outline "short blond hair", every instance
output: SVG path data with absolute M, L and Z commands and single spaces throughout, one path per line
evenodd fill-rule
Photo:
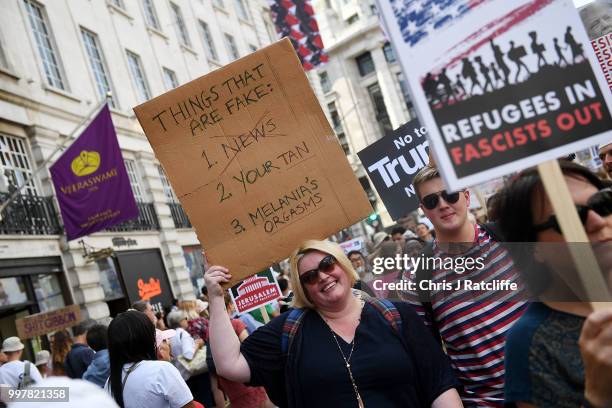
M 426 165 L 418 171 L 414 178 L 412 183 L 415 189 L 417 196 L 421 198 L 419 191 L 419 185 L 420 185 L 435 178 L 439 178 L 440 176 L 439 172 L 437 167 L 433 166 Z
M 349 279 L 349 283 L 351 288 L 359 278 L 351 263 L 340 246 L 333 242 L 325 240 L 306 240 L 293 252 L 290 258 L 291 271 L 290 278 L 294 295 L 292 306 L 296 308 L 305 308 L 316 309 L 316 307 L 309 299 L 299 279 L 300 275 L 298 265 L 303 256 L 312 251 L 317 251 L 334 256 L 340 266 L 346 274 Z

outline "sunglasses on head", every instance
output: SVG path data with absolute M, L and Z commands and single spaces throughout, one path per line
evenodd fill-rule
M 300 275 L 299 279 L 302 285 L 307 284 L 313 284 L 318 278 L 319 271 L 326 273 L 332 272 L 333 268 L 337 261 L 333 255 L 327 255 L 320 261 L 318 267 L 314 269 L 307 271 Z
M 592 210 L 600 216 L 603 217 L 609 216 L 612 212 L 612 188 L 609 187 L 601 190 L 591 196 L 588 200 L 586 205 L 580 205 L 576 204 L 576 208 L 582 225 L 585 226 L 588 218 L 588 212 Z M 540 232 L 551 228 L 561 234 L 562 232 L 559 224 L 555 215 L 551 215 L 546 222 L 534 226 L 535 232 Z
M 447 203 L 452 204 L 456 203 L 459 199 L 460 192 L 448 193 L 445 191 L 441 191 L 424 196 L 421 200 L 421 202 L 426 209 L 431 210 L 435 209 L 439 205 L 440 195 Z

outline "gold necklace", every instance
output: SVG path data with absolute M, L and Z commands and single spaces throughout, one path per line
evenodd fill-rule
M 352 356 L 355 347 L 356 339 L 356 331 L 352 341 L 351 350 L 347 359 L 344 354 L 340 345 L 338 341 L 335 333 L 325 318 L 321 315 L 323 320 L 329 329 L 345 363 L 349 376 L 352 385 L 355 393 L 358 405 L 358 408 L 365 408 L 364 403 L 360 394 L 355 380 L 351 369 L 350 360 Z M 364 305 L 365 301 L 361 298 L 359 299 L 362 310 Z

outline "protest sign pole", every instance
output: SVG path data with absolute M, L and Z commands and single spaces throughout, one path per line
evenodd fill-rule
M 7 200 L 0 205 L 0 221 L 2 221 L 2 214 L 4 211 L 10 204 L 30 182 L 35 178 L 39 171 L 45 168 L 48 163 L 52 160 L 57 152 L 66 147 L 66 145 L 83 125 L 90 121 L 93 116 L 105 105 L 108 103 L 108 100 L 111 96 L 109 91 L 103 100 L 91 110 L 73 130 L 59 146 L 50 154 L 46 160 L 33 170 L 20 186 L 17 186 L 16 190 L 9 196 Z
M 608 302 L 591 301 L 590 304 L 593 310 L 611 308 L 612 304 L 609 292 L 592 249 L 589 245 L 571 245 L 575 243 L 589 244 L 589 240 L 578 216 L 571 196 L 558 162 L 554 159 L 538 165 L 538 171 L 566 241 L 570 243 L 569 249 L 585 292 L 589 299 L 603 300 L 607 298 Z
M 260 308 L 260 309 L 262 313 L 262 317 L 265 323 L 267 324 L 270 320 L 269 314 L 268 313 L 266 309 L 266 305 L 265 305 Z

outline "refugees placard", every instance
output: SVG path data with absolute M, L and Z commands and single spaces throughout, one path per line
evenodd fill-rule
M 229 267 L 235 283 L 287 256 L 304 240 L 310 238 L 324 238 L 366 217 L 372 210 L 366 195 L 348 163 L 347 159 L 314 94 L 290 42 L 285 39 L 156 98 L 134 109 L 158 159 L 162 164 L 211 262 Z
M 381 139 L 367 147 L 358 153 L 360 159 L 390 215 L 393 220 L 397 220 L 419 207 L 419 202 L 412 180 L 419 170 L 429 163 L 429 144 L 426 138 L 427 131 L 416 119 L 395 130 Z
M 426 0 L 399 1 L 379 1 L 386 26 L 407 77 L 422 123 L 427 127 L 436 161 L 449 188 L 456 189 L 477 184 L 608 140 L 612 137 L 611 96 L 577 12 L 570 0 L 492 1 L 478 2 L 463 0 L 439 2 L 425 8 Z
M 255 274 L 229 289 L 230 296 L 239 315 L 261 307 L 273 302 L 282 297 L 282 293 L 279 286 L 270 269 L 269 270 Z

